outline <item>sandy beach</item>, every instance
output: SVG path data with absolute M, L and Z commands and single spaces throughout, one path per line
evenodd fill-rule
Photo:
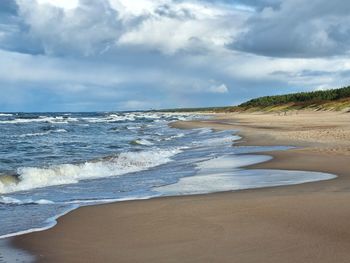
M 26 250 L 37 256 L 37 262 L 240 262 L 349 262 L 350 254 L 350 168 L 350 114 L 330 112 L 291 112 L 286 115 L 270 114 L 218 114 L 215 120 L 173 123 L 176 128 L 210 127 L 216 129 L 236 129 L 243 138 L 237 145 L 290 145 L 299 147 L 288 151 L 267 153 L 275 158 L 271 161 L 249 167 L 253 169 L 278 169 L 316 171 L 336 174 L 338 178 L 333 180 L 288 186 L 191 196 L 163 198 L 139 201 L 132 201 L 80 208 L 59 219 L 55 227 L 46 231 L 19 236 L 10 241 L 15 246 Z

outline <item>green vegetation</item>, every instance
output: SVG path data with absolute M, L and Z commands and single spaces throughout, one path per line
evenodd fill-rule
M 236 106 L 201 108 L 191 108 L 171 109 L 163 110 L 161 111 L 182 112 L 243 112 L 241 111 L 254 112 L 260 111 L 267 112 L 284 112 L 292 110 L 318 110 L 341 111 L 350 111 L 350 86 L 344 88 L 310 92 L 304 92 L 273 96 L 266 96 L 253 99 Z
M 350 110 L 350 86 L 344 88 L 310 92 L 305 92 L 282 95 L 274 96 L 267 96 L 254 99 L 248 101 L 239 105 L 240 106 L 233 107 L 231 111 L 261 111 L 274 112 L 278 111 L 301 110 L 305 109 L 314 110 L 330 110 L 335 111 Z
M 346 98 L 350 98 L 350 86 L 344 88 L 328 90 L 323 91 L 305 92 L 290 94 L 275 96 L 267 96 L 254 99 L 241 104 L 239 107 L 266 107 L 270 106 L 281 105 L 290 103 L 310 105 L 325 102 L 338 100 Z

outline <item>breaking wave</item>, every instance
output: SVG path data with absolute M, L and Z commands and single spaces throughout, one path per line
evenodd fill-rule
M 70 122 L 77 122 L 78 120 L 77 118 L 65 117 L 51 117 L 41 116 L 37 118 L 18 118 L 11 120 L 4 120 L 0 121 L 0 124 L 12 124 L 31 123 L 35 122 L 39 123 L 43 123 L 62 124 L 67 124 Z
M 155 149 L 149 151 L 129 152 L 120 153 L 119 155 L 102 159 L 101 160 L 91 161 L 79 164 L 68 164 L 54 165 L 46 168 L 26 167 L 17 169 L 17 175 L 0 175 L 0 193 L 4 194 L 9 193 L 43 187 L 67 184 L 73 184 L 78 182 L 81 180 L 92 179 L 122 175 L 128 173 L 142 171 L 171 161 L 171 157 L 182 151 L 178 148 L 165 150 Z
M 135 121 L 135 116 L 130 114 L 126 115 L 110 114 L 109 116 L 103 117 L 88 117 L 80 119 L 90 123 L 106 123 L 128 121 Z

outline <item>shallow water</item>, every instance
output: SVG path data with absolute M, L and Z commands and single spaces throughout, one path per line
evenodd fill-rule
M 205 193 L 261 187 L 301 183 L 334 178 L 333 175 L 318 173 L 270 170 L 243 170 L 242 166 L 266 161 L 272 157 L 255 154 L 269 150 L 285 150 L 289 147 L 232 147 L 233 143 L 240 138 L 232 131 L 215 132 L 209 129 L 180 130 L 167 127 L 170 121 L 202 118 L 204 116 L 176 114 L 131 112 L 133 113 L 86 113 L 22 114 L 0 115 L 0 237 L 7 237 L 28 232 L 41 230 L 54 226 L 56 218 L 80 206 L 138 199 L 145 199 L 163 196 Z
M 21 250 L 22 249 L 15 248 L 11 245 L 9 241 L 4 239 L 0 239 L 0 263 L 9 263 L 13 262 L 26 263 L 31 263 L 35 261 L 35 257 L 25 251 Z

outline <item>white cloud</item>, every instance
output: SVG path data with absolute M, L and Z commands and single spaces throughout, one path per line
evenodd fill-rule
M 91 0 L 86 0 L 80 1 L 80 5 L 73 9 L 66 9 L 53 5 L 45 5 L 39 4 L 34 0 L 17 0 L 19 7 L 20 16 L 26 28 L 24 32 L 20 32 L 21 35 L 26 36 L 30 40 L 34 40 L 39 49 L 40 47 L 45 55 L 55 55 L 74 56 L 81 55 L 86 56 L 97 55 L 105 52 L 114 45 L 121 33 L 121 23 L 118 17 L 118 12 L 112 8 L 107 0 L 101 0 L 97 1 Z
M 125 47 L 133 46 L 145 50 L 157 50 L 167 54 L 172 54 L 182 50 L 193 50 L 199 47 L 212 49 L 221 48 L 232 42 L 236 35 L 242 31 L 244 22 L 248 19 L 252 11 L 234 5 L 214 4 L 196 1 L 158 0 L 80 0 L 78 6 L 76 1 L 32 0 L 16 0 L 19 7 L 21 22 L 23 24 L 22 31 L 17 33 L 22 37 L 27 36 L 23 41 L 34 41 L 38 49 L 48 55 L 72 55 L 95 56 L 109 51 L 118 49 L 118 45 Z
M 142 48 L 147 48 L 155 50 L 159 50 L 167 54 L 173 54 L 180 50 L 188 50 L 193 51 L 199 48 L 221 48 L 232 41 L 237 34 L 241 31 L 242 26 L 246 19 L 250 16 L 250 12 L 245 10 L 237 9 L 233 6 L 217 6 L 206 3 L 194 2 L 179 2 L 175 4 L 173 1 L 166 1 L 169 3 L 152 7 L 155 9 L 149 11 L 147 18 L 143 19 L 141 23 L 125 32 L 120 38 L 118 43 L 124 45 L 136 45 Z
M 209 88 L 209 92 L 214 93 L 228 93 L 229 91 L 229 90 L 225 84 L 222 84 L 218 86 L 212 86 Z
M 39 4 L 48 4 L 63 8 L 68 9 L 73 9 L 77 7 L 79 3 L 79 0 L 37 0 Z

